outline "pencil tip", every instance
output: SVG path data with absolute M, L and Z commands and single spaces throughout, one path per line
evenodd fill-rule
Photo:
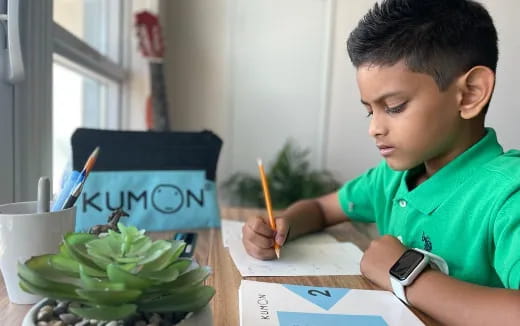
M 275 248 L 275 252 L 278 260 L 279 258 L 280 260 L 280 248 Z
M 257 163 L 260 167 L 262 164 L 262 160 L 259 158 L 257 158 Z

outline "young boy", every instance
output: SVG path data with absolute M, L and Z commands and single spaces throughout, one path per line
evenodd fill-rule
M 250 218 L 243 229 L 243 243 L 249 254 L 260 259 L 274 259 L 274 241 L 281 245 L 287 240 L 348 220 L 375 222 L 382 237 L 374 240 L 365 252 L 361 262 L 361 273 L 383 289 L 394 291 L 399 298 L 445 324 L 486 325 L 520 325 L 520 190 L 520 151 L 503 152 L 492 129 L 484 127 L 484 119 L 494 87 L 496 65 L 498 56 L 496 31 L 489 13 L 478 3 L 468 0 L 387 0 L 374 6 L 359 23 L 348 39 L 347 46 L 350 58 L 357 70 L 357 79 L 362 102 L 370 117 L 369 132 L 384 159 L 378 166 L 346 184 L 337 192 L 318 198 L 296 202 L 276 218 L 278 233 L 272 232 L 264 218 Z M 441 266 L 443 260 L 449 268 L 449 275 L 427 266 L 425 256 Z M 419 248 L 410 253 L 407 248 Z

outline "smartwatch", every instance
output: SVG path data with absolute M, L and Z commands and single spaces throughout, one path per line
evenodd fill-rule
M 403 254 L 391 268 L 389 272 L 391 285 L 394 293 L 398 298 L 406 304 L 409 305 L 409 304 L 406 298 L 405 287 L 413 283 L 414 281 L 426 267 L 430 265 L 447 275 L 449 274 L 448 266 L 445 261 L 441 257 L 420 249 L 416 248 L 406 250 Z

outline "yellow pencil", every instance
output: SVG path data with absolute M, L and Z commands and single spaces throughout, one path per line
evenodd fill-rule
M 276 231 L 276 223 L 273 215 L 270 195 L 268 185 L 267 179 L 265 174 L 262 162 L 259 158 L 257 161 L 260 174 L 263 191 L 265 203 L 269 219 L 270 226 L 273 231 Z M 274 248 L 278 260 L 280 257 L 280 249 L 279 244 L 275 241 Z

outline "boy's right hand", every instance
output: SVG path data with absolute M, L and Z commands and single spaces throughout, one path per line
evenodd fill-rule
M 276 255 L 274 248 L 275 240 L 281 248 L 284 243 L 285 243 L 289 229 L 289 224 L 287 220 L 283 218 L 276 218 L 277 232 L 273 231 L 270 227 L 269 222 L 267 217 L 257 217 L 249 218 L 243 227 L 242 231 L 243 233 L 242 240 L 247 253 L 257 259 L 266 260 L 274 259 Z

